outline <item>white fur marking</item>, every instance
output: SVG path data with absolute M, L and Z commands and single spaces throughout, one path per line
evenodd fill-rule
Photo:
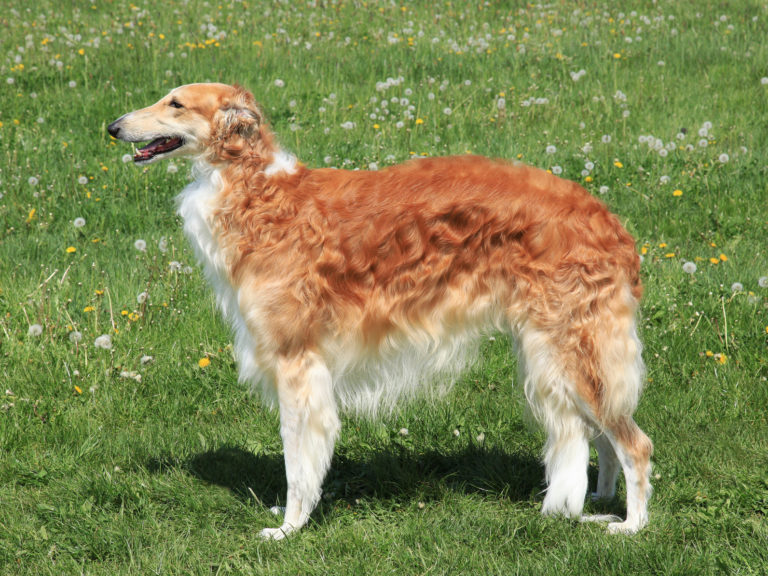
M 293 155 L 282 150 L 278 149 L 275 153 L 272 163 L 267 166 L 264 170 L 264 174 L 268 177 L 283 173 L 290 175 L 295 173 L 297 169 L 297 158 Z

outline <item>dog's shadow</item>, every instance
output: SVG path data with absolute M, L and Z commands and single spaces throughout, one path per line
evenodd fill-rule
M 495 448 L 487 449 L 477 446 L 468 446 L 458 451 L 443 453 L 432 451 L 421 453 L 403 449 L 395 445 L 362 457 L 340 454 L 335 457 L 323 487 L 324 495 L 321 508 L 344 502 L 352 504 L 362 499 L 396 502 L 402 505 L 418 501 L 439 499 L 445 490 L 494 496 L 515 501 L 528 501 L 540 494 L 543 489 L 544 468 L 532 453 L 510 454 Z M 237 446 L 224 446 L 196 454 L 183 460 L 167 457 L 154 457 L 147 462 L 147 470 L 160 475 L 168 470 L 180 468 L 206 483 L 226 488 L 243 501 L 254 500 L 266 506 L 284 502 L 286 487 L 284 462 L 281 454 L 256 454 Z

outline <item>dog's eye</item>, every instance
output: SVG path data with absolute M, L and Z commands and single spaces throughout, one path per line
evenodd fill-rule
M 183 108 L 183 105 L 176 100 L 175 99 L 170 102 L 169 106 L 173 107 L 178 109 Z

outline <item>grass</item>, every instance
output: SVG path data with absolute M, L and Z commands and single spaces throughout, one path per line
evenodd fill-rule
M 768 254 L 768 131 L 768 6 L 754 2 L 622 2 L 557 2 L 543 6 L 501 2 L 285 3 L 173 1 L 72 3 L 11 0 L 0 15 L 0 376 L 0 571 L 4 574 L 687 574 L 765 574 L 768 569 Z M 618 213 L 639 242 L 645 287 L 641 326 L 649 375 L 637 419 L 656 444 L 651 524 L 636 537 L 607 536 L 602 527 L 540 517 L 542 435 L 527 424 L 509 343 L 500 339 L 485 343 L 481 359 L 442 404 L 421 401 L 377 422 L 346 419 L 322 502 L 307 529 L 285 543 L 264 543 L 254 537 L 260 528 L 277 525 L 268 508 L 284 498 L 285 484 L 276 415 L 238 385 L 228 337 L 181 234 L 172 199 L 187 181 L 186 165 L 157 164 L 142 171 L 120 160 L 130 149 L 111 140 L 104 127 L 119 114 L 151 103 L 176 84 L 205 80 L 243 83 L 262 102 L 283 144 L 311 166 L 380 167 L 415 156 L 471 152 L 523 160 L 580 182 Z M 621 498 L 612 504 L 586 509 L 624 514 Z M 111 349 L 94 347 L 97 336 L 111 335 Z

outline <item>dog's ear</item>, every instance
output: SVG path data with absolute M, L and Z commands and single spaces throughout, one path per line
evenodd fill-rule
M 237 86 L 237 92 L 231 97 L 223 101 L 219 110 L 215 139 L 222 144 L 223 149 L 230 155 L 235 156 L 239 154 L 247 143 L 259 138 L 260 129 L 264 122 L 263 114 L 250 93 L 244 89 Z

